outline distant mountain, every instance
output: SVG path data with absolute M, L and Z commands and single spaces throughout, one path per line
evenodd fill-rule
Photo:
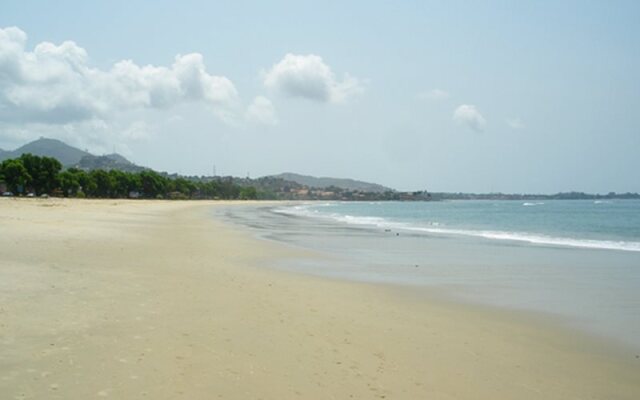
M 345 190 L 380 193 L 394 190 L 392 189 L 378 184 L 349 179 L 322 177 L 316 177 L 303 175 L 292 173 L 282 173 L 282 174 L 271 176 L 274 178 L 279 178 L 284 180 L 293 182 L 312 188 L 319 188 L 337 187 Z
M 56 139 L 40 138 L 21 147 L 13 151 L 5 151 L 0 154 L 1 159 L 15 158 L 19 157 L 23 154 L 28 153 L 39 156 L 44 156 L 56 158 L 62 164 L 65 166 L 69 166 L 77 164 L 83 157 L 91 154 L 87 152 L 68 145 L 65 143 Z
M 95 169 L 110 170 L 117 170 L 129 172 L 138 172 L 148 169 L 132 163 L 122 156 L 118 154 L 110 154 L 108 155 L 100 156 L 88 155 L 83 157 L 75 166 L 76 167 L 83 170 L 90 171 Z
M 123 156 L 117 153 L 112 153 L 104 156 L 118 163 L 122 164 L 135 165 Z
M 147 169 L 131 162 L 121 155 L 116 153 L 100 156 L 96 156 L 86 151 L 81 150 L 56 139 L 40 138 L 21 147 L 13 151 L 0 150 L 0 161 L 11 158 L 15 158 L 19 157 L 23 154 L 28 153 L 39 156 L 44 156 L 56 158 L 65 167 L 76 167 L 85 170 L 103 169 L 108 170 L 115 169 L 130 172 L 135 172 Z

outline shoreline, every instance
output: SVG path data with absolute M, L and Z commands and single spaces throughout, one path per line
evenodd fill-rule
M 287 212 L 286 207 L 298 208 L 296 204 L 280 205 L 225 207 L 214 211 L 214 216 L 270 242 L 297 250 L 315 251 L 318 257 L 279 264 L 277 269 L 333 279 L 395 286 L 403 290 L 436 293 L 446 301 L 507 311 L 515 315 L 529 313 L 537 318 L 589 336 L 635 353 L 640 352 L 640 328 L 636 304 L 638 299 L 635 282 L 640 283 L 637 271 L 638 255 L 628 252 L 527 245 L 460 236 L 418 235 L 400 230 L 400 237 L 386 226 L 354 225 L 344 221 Z
M 0 325 L 0 391 L 8 398 L 218 398 L 423 398 L 427 396 L 438 398 L 636 398 L 640 392 L 640 384 L 634 379 L 640 370 L 640 362 L 634 357 L 622 357 L 594 340 L 508 313 L 426 297 L 387 285 L 346 282 L 264 268 L 285 258 L 294 259 L 312 254 L 265 241 L 213 219 L 209 209 L 229 202 L 187 202 L 37 199 L 0 201 L 0 243 L 3 247 Z

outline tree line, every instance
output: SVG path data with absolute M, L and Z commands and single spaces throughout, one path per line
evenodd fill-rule
M 23 154 L 18 158 L 5 160 L 0 165 L 0 184 L 4 183 L 7 190 L 15 194 L 25 195 L 31 193 L 37 196 L 46 194 L 63 197 L 118 198 L 138 197 L 143 198 L 196 199 L 256 199 L 258 194 L 255 187 L 238 185 L 230 179 L 217 179 L 205 181 L 194 181 L 182 177 L 170 178 L 151 170 L 132 173 L 118 170 L 108 170 L 96 169 L 89 172 L 75 168 L 63 169 L 61 163 L 55 158 Z

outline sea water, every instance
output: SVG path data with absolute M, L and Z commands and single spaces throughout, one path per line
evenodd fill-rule
M 586 201 L 476 201 L 466 200 L 435 202 L 315 202 L 297 204 L 225 208 L 222 214 L 231 221 L 249 226 L 262 236 L 324 253 L 331 260 L 305 259 L 291 261 L 278 267 L 336 278 L 438 289 L 461 300 L 514 309 L 530 310 L 550 314 L 570 325 L 640 350 L 640 200 Z
M 468 201 L 419 202 L 348 202 L 299 205 L 275 210 L 282 213 L 330 219 L 347 224 L 384 228 L 406 231 L 440 234 L 473 236 L 491 239 L 527 242 L 535 244 L 640 252 L 640 200 L 587 201 L 583 200 L 527 201 Z

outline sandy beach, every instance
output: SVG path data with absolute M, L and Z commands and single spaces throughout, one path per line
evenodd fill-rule
M 223 202 L 196 202 L 34 199 L 0 199 L 0 399 L 217 399 L 605 399 L 640 399 L 640 360 L 637 356 L 536 318 L 480 307 L 455 304 L 395 287 L 339 281 L 268 269 L 277 259 L 310 257 L 314 254 L 254 238 L 246 232 L 213 219 L 210 210 Z

